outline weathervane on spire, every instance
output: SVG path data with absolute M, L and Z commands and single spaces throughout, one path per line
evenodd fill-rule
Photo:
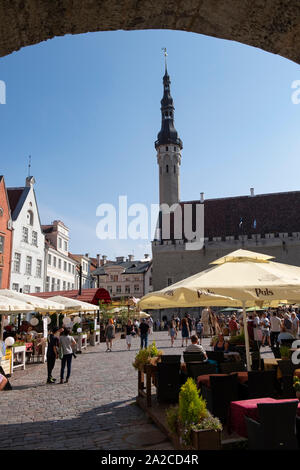
M 161 49 L 164 51 L 165 61 L 165 71 L 167 71 L 167 54 L 168 56 L 167 51 L 167 50 L 165 47 Z
M 30 177 L 31 169 L 31 155 L 29 155 L 28 170 L 28 177 Z

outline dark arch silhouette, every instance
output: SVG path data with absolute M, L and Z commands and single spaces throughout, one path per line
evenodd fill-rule
M 240 42 L 283 56 L 300 64 L 300 0 L 188 0 L 168 0 L 153 2 L 146 0 L 88 0 L 50 0 L 0 0 L 0 56 L 4 56 L 25 46 L 36 44 L 51 38 L 68 34 L 77 34 L 95 31 L 164 29 L 187 31 Z

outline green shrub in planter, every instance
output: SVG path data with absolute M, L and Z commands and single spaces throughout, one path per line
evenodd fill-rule
M 280 350 L 281 358 L 284 359 L 289 359 L 291 354 L 290 348 L 287 346 L 280 346 Z
M 196 384 L 192 378 L 188 378 L 187 382 L 182 386 L 179 396 L 179 404 L 169 408 L 166 412 L 167 425 L 172 433 L 179 433 L 181 440 L 185 447 L 190 447 L 192 443 L 192 435 L 200 431 L 215 431 L 220 433 L 222 426 L 218 418 L 214 418 L 207 409 L 205 400 L 203 398 L 198 392 Z

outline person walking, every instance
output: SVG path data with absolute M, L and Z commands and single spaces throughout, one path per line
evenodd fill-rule
M 112 341 L 115 337 L 115 329 L 114 322 L 112 318 L 110 318 L 106 327 L 105 332 L 106 343 L 107 347 L 106 352 L 111 352 L 112 350 Z
M 186 348 L 188 345 L 188 340 L 190 336 L 190 331 L 188 321 L 186 317 L 184 317 L 181 322 L 182 343 L 182 347 L 184 347 L 184 339 L 186 342 Z
M 130 350 L 131 346 L 132 338 L 136 335 L 135 330 L 131 320 L 129 319 L 127 324 L 126 327 L 126 336 L 127 350 Z
M 267 317 L 266 313 L 263 313 L 262 316 L 261 320 L 262 330 L 262 347 L 266 346 L 265 345 L 265 341 L 267 340 L 269 346 L 271 347 L 270 334 L 270 322 L 268 318 Z
M 196 334 L 199 340 L 201 346 L 202 342 L 203 326 L 203 325 L 200 319 L 199 319 L 196 325 Z
M 65 366 L 67 365 L 67 374 L 65 383 L 68 383 L 70 376 L 71 372 L 71 368 L 72 358 L 75 351 L 76 346 L 76 342 L 73 336 L 70 335 L 70 328 L 65 328 L 60 337 L 59 340 L 60 347 L 62 351 L 62 357 L 60 377 L 60 384 L 63 384 Z
M 175 346 L 174 345 L 174 341 L 176 336 L 176 325 L 174 319 L 172 319 L 169 324 L 168 330 L 170 331 L 168 332 L 171 340 L 171 347 Z
M 139 332 L 141 340 L 141 342 L 140 349 L 147 348 L 148 344 L 148 338 L 149 326 L 145 320 L 146 319 L 142 319 L 142 321 L 139 327 Z
M 60 329 L 56 326 L 57 327 L 53 327 L 52 331 L 48 337 L 47 342 L 48 342 L 47 355 L 47 370 L 48 374 L 47 381 L 48 384 L 55 383 L 56 381 L 57 380 L 52 377 L 52 372 L 54 368 L 56 360 L 60 356 L 58 355 L 59 349 L 59 338 L 56 334 L 59 330 Z
M 274 311 L 270 318 L 270 326 L 271 324 L 270 331 L 270 335 L 271 347 L 278 346 L 278 335 L 280 334 L 282 322 L 276 311 Z
M 230 319 L 228 325 L 229 329 L 229 333 L 231 337 L 234 336 L 236 336 L 238 331 L 239 326 L 236 320 L 236 316 L 233 314 Z
M 299 320 L 296 315 L 295 311 L 294 310 L 291 314 L 291 318 L 292 326 L 291 332 L 295 338 L 296 338 L 298 334 L 299 324 Z

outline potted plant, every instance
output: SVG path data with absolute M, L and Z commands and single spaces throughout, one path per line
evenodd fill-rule
M 300 378 L 296 376 L 294 376 L 293 381 L 293 388 L 294 388 L 296 393 L 296 397 L 297 397 L 299 401 L 300 399 Z
M 196 384 L 192 378 L 188 378 L 186 382 L 181 388 L 179 396 L 179 401 L 178 405 L 169 408 L 166 413 L 167 422 L 170 432 L 178 435 L 180 444 L 185 448 L 193 448 L 197 450 L 216 450 L 221 449 L 221 436 L 222 426 L 218 418 L 213 417 L 207 409 L 205 401 L 198 391 Z
M 290 358 L 290 348 L 287 346 L 280 346 L 280 352 L 282 361 L 283 360 L 289 360 Z
M 155 365 L 160 359 L 163 352 L 157 349 L 155 341 L 153 341 L 153 343 L 146 348 L 139 351 L 136 356 L 133 365 L 134 368 L 138 370 L 143 370 L 145 365 L 150 364 Z

